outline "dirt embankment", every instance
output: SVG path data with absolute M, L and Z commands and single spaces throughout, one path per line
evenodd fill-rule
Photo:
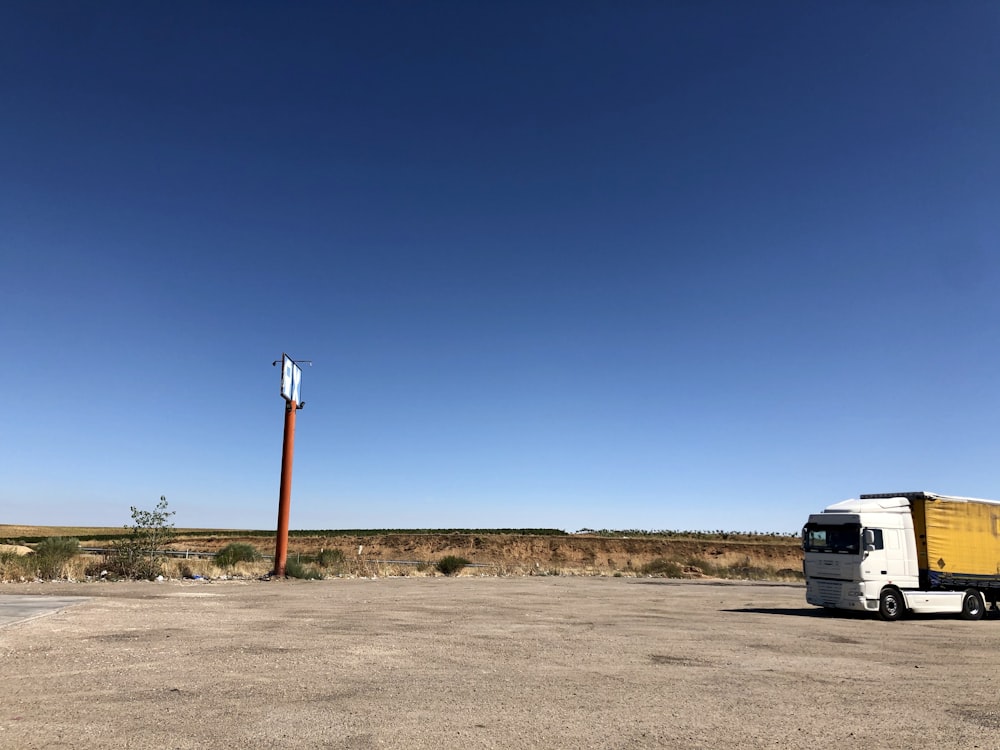
M 294 537 L 289 541 L 289 554 L 315 555 L 323 549 L 339 549 L 348 561 L 401 561 L 433 563 L 448 555 L 461 556 L 472 562 L 492 567 L 496 572 L 513 574 L 542 573 L 612 574 L 637 572 L 653 561 L 668 560 L 687 566 L 702 562 L 719 568 L 744 566 L 776 571 L 783 570 L 801 571 L 802 553 L 796 539 L 777 539 L 770 541 L 681 540 L 654 537 L 540 536 L 505 534 L 384 534 L 372 536 Z M 179 539 L 174 548 L 215 551 L 232 542 L 245 542 L 253 545 L 263 554 L 273 554 L 273 539 L 259 538 L 220 537 Z

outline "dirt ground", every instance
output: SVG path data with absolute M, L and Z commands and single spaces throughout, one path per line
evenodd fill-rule
M 855 616 L 830 616 L 805 604 L 801 585 L 593 577 L 469 578 L 338 579 L 321 581 L 16 584 L 0 585 L 0 593 L 93 597 L 88 601 L 49 616 L 0 628 L 0 747 L 5 748 L 526 748 L 1000 748 L 1000 619 L 972 622 L 948 618 L 918 618 L 891 624 Z

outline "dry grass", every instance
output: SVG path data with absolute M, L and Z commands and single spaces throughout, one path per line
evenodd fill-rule
M 264 577 L 272 571 L 273 563 L 269 558 L 251 562 L 241 562 L 229 567 L 220 567 L 215 565 L 212 559 L 192 559 L 170 559 L 165 562 L 165 576 L 173 578 L 190 578 L 197 575 L 207 579 L 214 579 L 223 577 L 252 579 Z M 312 563 L 305 563 L 306 567 L 315 569 L 324 577 L 414 577 L 431 576 L 435 574 L 431 566 L 421 566 L 351 561 L 339 566 L 328 568 L 319 567 Z M 290 555 L 290 562 L 295 561 L 295 555 Z
M 167 558 L 163 560 L 163 574 L 166 578 L 177 579 L 200 577 L 208 580 L 225 578 L 258 579 L 267 576 L 273 569 L 273 561 L 267 558 L 251 562 L 241 562 L 225 567 L 217 566 L 212 558 L 191 557 L 187 558 Z M 307 567 L 314 568 L 324 577 L 419 577 L 436 575 L 432 566 L 403 565 L 362 560 L 355 560 L 325 568 L 317 566 L 313 563 L 306 563 Z M 75 581 L 100 580 L 107 567 L 104 555 L 81 554 L 74 557 L 62 566 L 58 572 L 57 579 Z M 23 582 L 36 580 L 37 569 L 32 555 L 19 555 L 12 551 L 0 552 L 0 582 Z M 293 554 L 288 557 L 291 563 L 297 556 Z
M 36 526 L 0 524 L 0 539 L 16 539 L 42 537 L 71 537 L 81 539 L 86 539 L 94 536 L 112 534 L 125 534 L 128 530 L 122 527 L 74 527 L 52 526 Z
M 788 581 L 802 581 L 801 570 L 768 566 L 746 565 L 744 561 L 727 566 L 708 560 L 688 558 L 683 560 L 657 560 L 640 568 L 615 571 L 535 565 L 496 565 L 469 567 L 455 575 L 472 577 L 485 576 L 511 577 L 522 576 L 592 576 L 610 575 L 632 577 L 703 578 Z M 272 571 L 273 563 L 270 559 L 239 563 L 225 568 L 217 566 L 211 558 L 169 558 L 163 561 L 164 576 L 173 579 L 201 577 L 207 580 L 227 578 L 256 579 L 265 577 Z M 432 565 L 406 565 L 354 559 L 326 569 L 307 562 L 307 567 L 316 569 L 323 577 L 372 578 L 397 577 L 426 577 L 441 576 Z M 72 559 L 64 565 L 58 577 L 65 580 L 82 581 L 100 579 L 105 562 L 103 556 L 83 554 Z M 30 557 L 0 552 L 0 581 L 15 582 L 35 580 L 35 570 Z M 290 554 L 290 561 L 296 557 Z
M 22 561 L 22 556 L 12 552 L 0 552 L 0 582 L 17 581 L 21 581 L 26 580 L 27 572 L 27 567 Z
M 171 578 L 191 578 L 198 576 L 208 579 L 215 579 L 224 577 L 237 578 L 260 578 L 268 574 L 273 566 L 270 560 L 260 560 L 252 562 L 240 562 L 228 567 L 224 568 L 215 565 L 213 560 L 208 558 L 200 558 L 182 559 L 172 558 L 164 561 L 164 576 Z
M 0 544 L 0 553 L 13 553 L 19 555 L 24 555 L 32 553 L 32 548 L 22 545 Z
M 18 539 L 44 537 L 72 537 L 85 541 L 92 538 L 110 535 L 128 535 L 131 531 L 131 527 L 120 526 L 108 527 L 35 526 L 26 525 L 0 524 L 0 539 Z M 176 528 L 175 532 L 179 535 L 195 533 L 216 532 L 221 535 L 241 533 L 236 530 L 223 530 L 188 528 Z
M 38 571 L 38 560 L 32 555 L 17 555 L 13 553 L 0 552 L 0 582 L 23 582 L 37 579 Z M 100 559 L 87 555 L 78 555 L 59 565 L 55 578 L 74 581 L 86 580 L 88 572 L 94 561 Z

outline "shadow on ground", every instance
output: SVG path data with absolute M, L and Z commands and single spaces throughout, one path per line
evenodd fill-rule
M 743 613 L 751 613 L 784 616 L 822 618 L 867 619 L 873 616 L 869 613 L 855 612 L 847 610 L 834 610 L 815 607 L 785 608 L 742 607 L 744 608 L 732 608 L 720 610 L 724 612 Z

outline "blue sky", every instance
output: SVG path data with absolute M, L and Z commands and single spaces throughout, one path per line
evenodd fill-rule
M 810 511 L 858 493 L 917 489 L 1000 499 L 997 330 L 1000 323 L 1000 7 L 989 2 L 747 2 L 6 3 L 0 9 L 0 336 L 7 362 L 0 375 L 6 401 L 0 433 L 0 523 L 120 525 L 165 494 L 180 527 L 275 527 L 283 414 L 276 358 L 306 359 L 296 437 L 291 528 L 511 527 L 796 530 Z

